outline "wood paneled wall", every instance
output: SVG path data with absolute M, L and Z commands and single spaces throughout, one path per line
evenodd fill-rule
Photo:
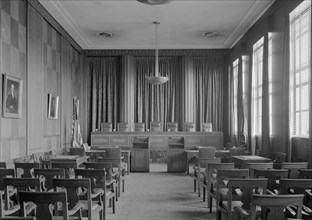
M 82 50 L 76 50 L 77 45 L 71 45 L 72 40 L 68 40 L 68 36 L 62 35 L 62 28 L 58 27 L 56 21 L 51 21 L 51 17 L 47 19 L 44 15 L 43 10 L 35 1 L 17 0 L 0 0 L 1 26 L 0 51 L 1 57 L 0 61 L 1 73 L 6 73 L 23 80 L 22 112 L 21 117 L 17 119 L 7 118 L 0 117 L 1 126 L 0 129 L 0 161 L 8 161 L 12 159 L 24 157 L 28 155 L 47 152 L 59 153 L 69 147 L 71 139 L 71 131 L 73 112 L 73 98 L 76 96 L 80 101 L 80 112 L 83 112 L 82 107 L 87 98 L 83 94 L 83 90 L 86 91 L 86 83 L 83 76 L 84 62 L 85 58 L 81 53 Z M 59 96 L 58 119 L 54 120 L 48 119 L 48 94 L 50 93 Z M 83 123 L 88 123 L 84 112 L 80 118 Z M 3 85 L 3 77 L 1 76 L 0 84 Z M 0 94 L 2 98 L 2 88 Z M 2 117 L 2 107 L 0 111 Z M 82 123 L 82 127 L 86 127 Z

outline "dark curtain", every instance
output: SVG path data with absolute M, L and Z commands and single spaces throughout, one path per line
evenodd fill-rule
M 146 80 L 146 75 L 155 75 L 155 59 L 152 57 L 136 57 L 136 75 L 135 108 L 135 122 L 145 122 L 148 129 L 151 121 L 161 121 L 165 131 L 167 122 L 181 122 L 182 102 L 182 91 L 183 87 L 182 83 L 181 64 L 181 59 L 178 57 L 159 57 L 159 66 L 160 76 L 169 76 L 169 81 L 162 85 L 151 85 Z
M 223 131 L 223 107 L 224 103 L 223 96 L 224 74 L 223 57 L 207 57 L 201 56 L 199 57 L 194 57 L 194 75 L 195 89 L 195 99 L 196 111 L 194 112 L 196 121 L 197 129 L 199 132 L 201 123 L 208 122 L 212 122 L 213 127 L 213 131 Z
M 90 70 L 91 84 L 91 125 L 92 131 L 99 129 L 102 122 L 110 122 L 113 124 L 113 128 L 116 128 L 117 120 L 118 107 L 117 103 L 118 99 L 118 94 L 117 81 L 120 76 L 120 59 L 117 57 L 101 57 L 99 58 L 88 58 Z

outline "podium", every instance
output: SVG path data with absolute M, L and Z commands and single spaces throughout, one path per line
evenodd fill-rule
M 173 136 L 175 137 L 168 137 L 168 145 L 167 164 L 167 168 L 168 172 L 184 172 L 186 171 L 186 167 L 187 161 L 184 143 L 184 137 L 179 137 Z
M 150 156 L 149 137 L 134 137 L 132 147 L 131 167 L 131 172 L 149 172 L 150 165 L 149 164 Z

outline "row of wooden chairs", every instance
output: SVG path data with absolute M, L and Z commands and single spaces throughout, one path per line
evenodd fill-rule
M 30 201 L 34 198 L 40 198 L 40 191 L 47 190 L 46 192 L 56 191 L 59 188 L 66 188 L 66 196 L 68 200 L 67 202 L 69 206 L 63 206 L 63 211 L 66 211 L 64 207 L 68 207 L 68 215 L 72 215 L 76 214 L 81 217 L 82 213 L 82 210 L 88 210 L 88 219 L 92 219 L 94 214 L 99 214 L 99 219 L 105 219 L 106 205 L 108 200 L 115 214 L 115 199 L 116 195 L 113 191 L 117 188 L 114 185 L 114 181 L 106 181 L 106 174 L 104 169 L 75 169 L 75 179 L 68 179 L 64 178 L 65 174 L 64 171 L 57 173 L 61 176 L 53 176 L 61 178 L 52 178 L 52 188 L 49 190 L 47 184 L 49 177 L 44 176 L 45 182 L 42 177 L 40 178 L 24 178 L 4 177 L 2 182 L 3 182 L 4 191 L 1 196 L 0 210 L 1 210 L 0 216 L 2 217 L 8 215 L 16 214 L 19 210 L 22 215 L 28 215 L 35 210 L 36 216 L 42 216 L 38 219 L 46 219 L 37 208 L 40 207 L 31 205 L 23 206 L 22 202 L 16 205 L 10 206 L 12 202 L 12 188 L 16 188 L 15 202 L 22 198 L 20 192 L 31 189 L 35 190 L 38 195 L 34 195 L 27 200 L 23 200 L 23 202 Z M 41 175 L 44 170 L 46 175 L 48 172 L 51 178 L 51 172 L 56 174 L 55 170 L 45 170 L 41 169 L 34 172 Z M 11 168 L 11 174 L 14 174 L 14 170 Z M 44 187 L 41 186 L 44 181 Z M 45 210 L 41 207 L 39 210 Z M 80 194 L 76 193 L 80 190 Z M 48 212 L 44 212 L 46 216 Z M 84 194 L 83 198 L 81 194 Z
M 162 122 L 158 121 L 154 121 L 150 122 L 150 131 L 153 132 L 158 132 L 163 131 Z M 195 123 L 191 122 L 187 122 L 183 124 L 183 131 L 191 132 L 196 131 Z M 113 127 L 112 123 L 101 123 L 101 126 L 100 131 L 103 132 L 111 132 L 113 131 Z M 167 125 L 167 130 L 171 132 L 177 132 L 178 130 L 178 123 L 176 122 L 168 122 Z M 146 128 L 145 123 L 134 123 L 135 132 L 145 132 Z M 200 131 L 207 132 L 211 132 L 212 130 L 212 123 L 202 123 L 201 126 Z M 125 132 L 129 131 L 128 123 L 118 123 L 117 126 L 119 132 Z
M 203 185 L 203 190 L 207 192 L 208 201 L 208 205 L 211 213 L 212 205 L 212 198 L 216 199 L 218 202 L 222 197 L 227 198 L 228 195 L 229 197 L 228 188 L 222 188 L 222 184 L 224 180 L 219 179 L 219 175 L 223 176 L 222 172 L 226 172 L 228 169 L 228 173 L 225 176 L 228 178 L 246 178 L 250 179 L 256 177 L 255 181 L 259 180 L 259 177 L 266 177 L 266 184 L 268 189 L 271 188 L 272 183 L 276 184 L 275 178 L 273 181 L 272 177 L 277 178 L 288 178 L 291 173 L 288 169 L 279 169 L 281 170 L 272 169 L 274 164 L 270 163 L 250 163 L 250 169 L 234 169 L 234 163 L 219 163 L 212 160 L 212 163 L 208 163 L 206 169 L 205 175 L 207 181 Z M 311 178 L 311 170 L 307 169 L 299 169 L 299 178 Z M 217 203 L 217 220 L 221 212 L 229 209 L 222 207 L 221 203 Z M 217 169 L 217 173 L 218 181 L 215 179 L 211 181 L 209 177 L 213 175 L 213 174 Z M 298 202 L 298 196 L 291 196 L 290 201 L 296 200 L 295 197 L 296 197 Z M 260 203 L 263 199 L 267 197 L 267 195 L 256 200 Z M 285 167 L 292 168 L 288 162 Z M 237 187 L 244 183 L 244 181 L 235 186 Z M 312 186 L 312 180 L 310 180 L 310 189 Z M 253 182 L 249 182 L 248 185 L 251 186 Z M 227 187 L 231 186 L 231 184 L 227 183 Z M 267 198 L 273 200 L 273 196 Z M 218 201 L 218 192 L 220 196 Z M 275 196 L 277 199 L 280 196 Z M 229 213 L 226 211 L 227 215 Z M 218 189 L 217 187 L 221 187 Z M 246 191 L 246 189 L 242 191 Z M 289 181 L 289 179 L 286 180 Z

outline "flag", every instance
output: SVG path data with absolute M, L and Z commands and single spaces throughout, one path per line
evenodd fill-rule
M 73 101 L 73 117 L 72 128 L 71 137 L 72 135 L 71 142 L 71 147 L 81 147 L 83 143 L 82 136 L 80 130 L 80 126 L 78 118 L 79 100 L 75 97 Z

